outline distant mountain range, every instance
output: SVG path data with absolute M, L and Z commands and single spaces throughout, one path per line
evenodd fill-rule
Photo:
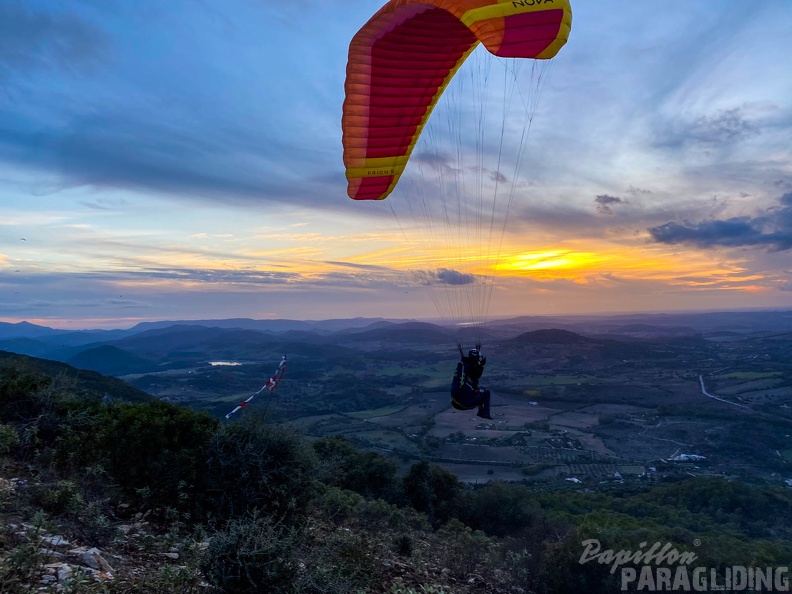
M 28 323 L 0 323 L 0 350 L 57 361 L 115 376 L 149 373 L 207 363 L 207 358 L 260 360 L 263 355 L 276 357 L 285 352 L 304 352 L 309 357 L 351 349 L 356 352 L 396 348 L 455 347 L 457 334 L 454 329 L 423 321 L 363 318 L 310 321 L 237 319 L 145 322 L 128 329 L 66 331 Z M 646 340 L 672 341 L 734 340 L 792 334 L 792 311 L 755 311 L 669 314 L 636 314 L 612 316 L 584 316 L 522 317 L 491 321 L 482 330 L 486 345 L 502 341 L 512 345 L 606 345 L 614 342 L 636 344 Z
M 313 321 L 304 321 L 283 319 L 263 320 L 258 320 L 246 318 L 199 320 L 187 321 L 163 321 L 139 323 L 130 330 L 134 332 L 141 332 L 150 330 L 166 328 L 175 325 L 192 325 L 210 327 L 243 329 L 272 332 L 282 332 L 298 330 L 325 333 L 329 333 L 356 328 L 368 328 L 375 324 L 383 322 L 388 323 L 384 318 L 365 318 L 337 319 Z
M 527 332 L 519 335 L 510 341 L 516 343 L 553 344 L 583 344 L 599 342 L 595 339 L 584 336 L 567 330 L 553 329 L 545 329 L 543 330 L 536 330 Z

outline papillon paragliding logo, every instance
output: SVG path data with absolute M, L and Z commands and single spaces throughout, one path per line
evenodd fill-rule
M 692 551 L 680 550 L 670 542 L 641 542 L 636 550 L 626 550 L 603 549 L 598 539 L 587 539 L 581 543 L 583 551 L 579 560 L 580 564 L 594 563 L 609 566 L 609 573 L 619 576 L 620 592 L 741 592 L 745 591 L 790 592 L 789 567 L 783 566 L 775 567 L 729 566 L 716 568 L 701 565 L 698 555 Z M 702 543 L 697 539 L 692 542 L 697 548 Z

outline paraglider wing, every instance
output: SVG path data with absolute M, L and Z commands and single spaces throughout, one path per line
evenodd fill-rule
M 344 156 L 349 197 L 358 200 L 381 200 L 388 196 L 397 184 L 426 121 L 449 82 L 464 61 L 480 42 L 492 53 L 501 57 L 548 59 L 553 57 L 566 42 L 571 25 L 571 11 L 568 0 L 390 0 L 363 26 L 350 43 L 342 122 Z

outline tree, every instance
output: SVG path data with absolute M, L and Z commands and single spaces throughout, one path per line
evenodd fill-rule
M 284 521 L 292 520 L 305 514 L 308 502 L 314 494 L 317 464 L 316 455 L 308 442 L 291 427 L 270 425 L 262 415 L 245 415 L 241 420 L 218 430 L 209 444 L 206 481 L 208 504 L 214 513 L 225 518 L 258 510 L 271 514 Z
M 437 526 L 448 520 L 461 490 L 461 484 L 455 475 L 437 466 L 431 465 L 425 461 L 421 461 L 412 466 L 403 480 L 405 495 L 412 506 L 418 511 L 426 513 L 432 525 Z

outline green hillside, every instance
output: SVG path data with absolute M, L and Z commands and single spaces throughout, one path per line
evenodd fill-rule
M 106 375 L 119 376 L 155 371 L 158 367 L 155 362 L 133 354 L 112 345 L 103 345 L 80 352 L 68 360 L 69 364 L 79 369 L 92 370 Z
M 89 399 L 101 399 L 106 396 L 120 401 L 131 402 L 145 402 L 154 400 L 154 397 L 116 378 L 105 376 L 95 371 L 79 369 L 64 363 L 0 351 L 0 377 L 8 373 L 10 369 L 23 370 L 32 374 L 43 376 L 60 385 L 67 386 L 73 395 Z
M 117 380 L 48 361 L 4 355 L 0 364 L 0 592 L 71 592 L 85 594 L 179 593 L 390 594 L 519 594 L 609 593 L 619 591 L 621 575 L 600 562 L 580 562 L 584 544 L 596 541 L 602 550 L 635 550 L 647 543 L 666 544 L 685 554 L 695 550 L 696 565 L 717 571 L 732 566 L 784 567 L 792 555 L 792 490 L 752 485 L 716 478 L 614 483 L 583 489 L 566 482 L 551 489 L 527 483 L 496 481 L 472 488 L 447 471 L 422 459 L 401 471 L 399 459 L 358 449 L 344 437 L 306 438 L 300 431 L 249 410 L 225 424 L 184 407 L 144 397 L 134 402 L 125 399 L 129 389 Z

